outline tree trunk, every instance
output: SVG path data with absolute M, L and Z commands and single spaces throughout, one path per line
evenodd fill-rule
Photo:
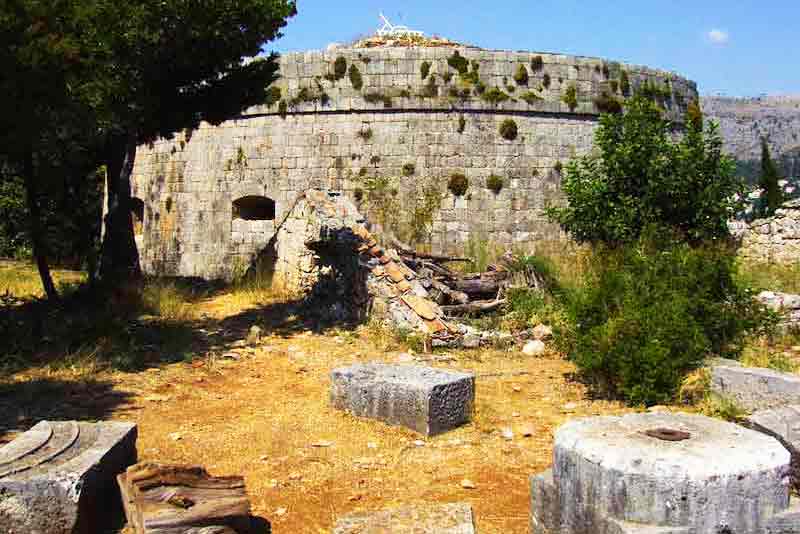
M 104 282 L 115 286 L 130 280 L 135 280 L 141 277 L 138 253 L 135 242 L 131 209 L 130 179 L 132 172 L 136 149 L 136 139 L 134 135 L 116 136 L 110 143 L 107 156 L 106 199 L 106 211 L 104 222 L 100 264 L 100 277 Z
M 57 300 L 59 295 L 52 278 L 47 259 L 47 249 L 41 226 L 41 215 L 38 200 L 38 189 L 36 180 L 32 152 L 28 151 L 25 157 L 24 167 L 23 171 L 26 189 L 26 198 L 33 251 L 34 256 L 45 293 L 48 299 Z

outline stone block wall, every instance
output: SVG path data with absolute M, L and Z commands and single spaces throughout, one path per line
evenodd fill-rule
M 145 204 L 138 243 L 144 271 L 154 274 L 230 279 L 248 268 L 274 237 L 277 223 L 289 212 L 298 194 L 311 188 L 339 191 L 353 199 L 370 221 L 399 235 L 438 252 L 461 253 L 469 241 L 483 241 L 505 247 L 530 247 L 538 241 L 562 238 L 558 228 L 546 222 L 541 209 L 549 202 L 560 201 L 560 166 L 591 149 L 599 111 L 593 98 L 616 87 L 624 69 L 633 88 L 646 80 L 672 92 L 665 106 L 677 119 L 697 92 L 694 84 L 672 74 L 593 59 L 546 54 L 457 49 L 477 74 L 466 81 L 448 62 L 455 49 L 381 48 L 287 54 L 281 58 L 280 94 L 273 102 L 247 110 L 241 117 L 216 126 L 206 125 L 138 149 L 132 179 L 132 194 Z M 236 216 L 233 202 L 245 196 L 266 197 L 275 203 L 274 220 L 244 220 Z M 342 56 L 349 70 L 357 67 L 363 87 L 356 89 L 349 74 L 335 80 L 334 63 Z M 446 185 L 453 174 L 464 174 L 470 183 L 464 196 L 455 196 Z M 500 123 L 509 118 L 517 124 L 517 138 L 509 140 L 499 134 Z M 478 93 L 481 85 L 484 94 L 495 88 L 510 98 L 501 102 L 488 102 Z M 578 105 L 572 110 L 562 99 L 569 85 L 575 85 Z M 530 76 L 526 86 L 513 81 L 521 64 Z M 491 174 L 503 179 L 499 193 L 486 187 Z M 430 63 L 430 74 L 423 80 L 420 72 L 423 62 Z M 541 56 L 542 70 L 533 70 L 531 61 Z M 435 76 L 436 88 L 431 90 L 430 77 Z M 538 98 L 520 98 L 534 92 Z M 544 88 L 545 73 L 551 82 Z
M 791 264 L 800 262 L 800 198 L 786 203 L 771 218 L 758 219 L 749 224 L 740 224 L 733 227 L 734 234 L 740 239 L 741 245 L 739 253 L 742 257 L 752 261 Z

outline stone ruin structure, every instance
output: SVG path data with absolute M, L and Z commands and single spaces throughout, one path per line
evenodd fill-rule
M 614 417 L 598 417 L 572 420 L 556 432 L 553 468 L 531 478 L 531 533 L 536 534 L 790 534 L 800 532 L 800 503 L 789 501 L 790 453 L 774 438 L 733 424 L 697 415 L 673 413 L 641 413 Z
M 756 220 L 748 224 L 743 222 L 732 225 L 732 231 L 741 243 L 739 254 L 745 259 L 761 262 L 771 262 L 787 264 L 794 264 L 800 262 L 800 199 L 794 199 L 783 204 L 772 217 Z
M 121 511 L 121 504 L 115 478 L 117 474 L 136 461 L 137 427 L 132 423 L 110 422 L 93 423 L 41 421 L 9 444 L 0 447 L 0 532 L 11 534 L 35 533 L 48 534 L 94 534 L 107 531 L 116 512 Z
M 267 250 L 299 194 L 314 189 L 345 196 L 379 228 L 391 230 L 402 240 L 428 246 L 433 253 L 460 254 L 468 242 L 488 242 L 508 249 L 562 236 L 556 226 L 547 223 L 541 210 L 547 202 L 560 200 L 560 167 L 571 158 L 590 151 L 599 113 L 645 84 L 666 108 L 670 118 L 680 121 L 688 103 L 697 98 L 696 84 L 671 73 L 594 58 L 532 52 L 488 50 L 448 43 L 444 46 L 368 46 L 285 54 L 280 59 L 281 79 L 274 85 L 269 100 L 216 127 L 206 124 L 191 132 L 182 132 L 138 149 L 132 176 L 132 211 L 143 270 L 148 274 L 231 280 Z M 454 175 L 467 190 L 447 187 Z

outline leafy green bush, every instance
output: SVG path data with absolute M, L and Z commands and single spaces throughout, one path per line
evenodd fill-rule
M 736 358 L 741 352 L 745 335 L 765 328 L 770 316 L 754 299 L 752 293 L 737 283 L 734 254 L 720 245 L 693 247 L 663 232 L 648 231 L 635 245 L 612 249 L 601 247 L 595 251 L 594 264 L 596 268 L 582 289 L 573 294 L 569 307 L 569 316 L 575 327 L 574 338 L 568 344 L 568 353 L 586 379 L 601 392 L 622 397 L 631 403 L 657 404 L 672 401 L 685 375 L 700 366 L 710 354 Z
M 499 194 L 504 186 L 504 182 L 503 178 L 495 174 L 491 174 L 486 181 L 486 187 L 491 190 L 495 194 Z
M 364 100 L 369 103 L 373 104 L 382 103 L 385 108 L 391 108 L 393 104 L 392 98 L 391 96 L 377 91 L 369 92 L 364 95 Z
M 733 162 L 722 151 L 722 140 L 715 125 L 688 124 L 685 134 L 677 139 L 673 138 L 670 124 L 664 117 L 658 105 L 638 95 L 626 102 L 626 114 L 602 114 L 595 139 L 598 152 L 572 161 L 567 165 L 562 187 L 569 205 L 559 208 L 547 207 L 546 214 L 580 242 L 601 242 L 613 244 L 635 241 L 647 225 L 670 227 L 692 242 L 729 237 L 727 222 L 731 216 L 741 210 L 742 185 L 735 175 Z
M 518 134 L 518 128 L 516 122 L 512 119 L 506 119 L 499 125 L 499 132 L 502 137 L 507 140 L 513 140 L 517 138 Z
M 358 91 L 362 90 L 363 84 L 363 79 L 359 69 L 355 64 L 351 64 L 348 71 L 349 78 L 354 89 Z
M 623 104 L 619 99 L 605 92 L 603 92 L 592 100 L 599 111 L 603 113 L 622 113 L 623 109 Z
M 415 172 L 415 164 L 413 163 L 405 163 L 402 168 L 402 172 L 403 176 L 407 176 L 405 177 L 412 176 Z
M 620 89 L 623 95 L 628 97 L 631 93 L 631 85 L 628 73 L 624 70 L 622 70 L 620 76 Z
M 430 73 L 431 63 L 427 61 L 423 61 L 421 65 L 420 64 L 420 69 L 421 79 L 424 79 L 423 80 L 427 78 L 429 73 Z
M 347 63 L 346 59 L 342 56 L 338 56 L 334 62 L 334 66 L 333 77 L 336 80 L 340 80 L 344 77 L 347 72 Z
M 531 60 L 531 69 L 533 72 L 537 72 L 543 69 L 544 68 L 544 64 L 543 59 L 541 55 L 536 55 L 538 56 L 534 56 Z
M 519 65 L 514 75 L 515 82 L 519 85 L 527 85 L 529 81 L 529 75 L 527 69 L 524 65 Z
M 543 79 L 542 84 L 544 88 L 549 88 L 551 85 L 551 78 L 549 74 L 545 73 L 543 77 Z
M 567 104 L 570 110 L 573 111 L 578 107 L 577 93 L 577 89 L 574 84 L 570 84 L 567 88 L 563 97 L 562 96 L 562 101 Z
M 469 186 L 469 182 L 467 177 L 462 173 L 453 173 L 448 182 L 448 188 L 454 196 L 463 196 L 466 192 Z

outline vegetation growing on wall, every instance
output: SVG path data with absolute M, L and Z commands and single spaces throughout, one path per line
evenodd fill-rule
M 604 91 L 593 99 L 593 101 L 598 110 L 603 113 L 621 113 L 623 110 L 623 104 L 621 100 L 611 95 Z
M 427 82 L 422 88 L 419 96 L 423 98 L 434 98 L 438 96 L 438 86 L 436 82 L 436 78 L 434 74 L 431 74 L 428 78 Z
M 333 72 L 329 73 L 325 75 L 325 79 L 334 83 L 339 80 L 343 79 L 347 73 L 347 63 L 346 59 L 342 56 L 338 56 L 335 60 L 333 66 Z
M 529 76 L 527 68 L 523 65 L 519 65 L 514 75 L 514 81 L 519 85 L 527 85 L 529 81 Z
M 464 116 L 460 114 L 458 121 L 457 132 L 460 134 L 464 132 L 465 130 L 466 124 L 466 120 Z
M 364 94 L 364 100 L 369 103 L 372 104 L 382 103 L 385 108 L 391 108 L 393 104 L 392 98 L 390 95 L 380 92 L 376 91 L 372 91 Z
M 271 107 L 280 101 L 282 97 L 282 92 L 279 86 L 271 85 L 266 93 L 265 104 L 267 107 Z
M 516 122 L 512 119 L 506 119 L 501 122 L 499 128 L 499 132 L 502 137 L 507 140 L 513 140 L 517 138 L 518 134 L 518 128 Z
M 551 78 L 549 74 L 545 73 L 543 77 L 542 84 L 544 88 L 549 88 L 551 85 Z
M 297 94 L 288 101 L 288 106 L 294 108 L 303 103 L 319 103 L 324 106 L 328 105 L 330 101 L 329 95 L 322 89 L 321 85 L 318 85 L 316 89 L 305 87 L 300 88 Z
M 541 55 L 536 55 L 538 56 L 534 56 L 531 60 L 531 69 L 533 72 L 537 72 L 542 70 L 544 68 L 544 64 L 543 59 Z
M 570 110 L 573 111 L 578 107 L 577 92 L 576 86 L 573 84 L 569 84 L 562 98 L 562 101 L 567 104 Z
M 362 90 L 363 84 L 363 79 L 359 69 L 355 64 L 351 64 L 348 71 L 349 78 L 354 89 L 358 91 Z
M 453 72 L 447 71 L 441 75 L 444 83 L 448 85 L 451 81 L 453 76 Z
M 407 177 L 411 176 L 415 173 L 416 167 L 415 169 L 415 164 L 410 162 L 405 164 L 404 164 L 402 168 L 402 172 L 403 176 Z
M 453 195 L 458 197 L 463 196 L 466 192 L 469 186 L 469 182 L 467 177 L 462 173 L 453 173 L 450 177 L 448 183 L 448 189 Z
M 358 131 L 357 135 L 365 142 L 369 140 L 373 137 L 373 132 L 371 128 L 367 127 L 363 127 Z
M 519 98 L 526 102 L 528 105 L 532 105 L 538 102 L 543 101 L 543 97 L 532 91 L 527 91 L 519 96 Z
M 480 96 L 483 101 L 492 105 L 496 105 L 500 103 L 504 102 L 510 99 L 510 96 L 497 87 L 492 88 L 487 90 Z
M 459 72 L 459 74 L 464 75 L 468 72 L 469 68 L 469 63 L 456 49 L 451 56 L 447 60 L 448 65 L 452 68 Z
M 278 105 L 278 112 L 281 117 L 281 118 L 285 119 L 286 115 L 287 115 L 288 107 L 286 100 L 282 99 L 281 99 Z
M 486 180 L 486 184 L 487 188 L 495 194 L 499 194 L 504 186 L 504 182 L 503 178 L 495 174 L 491 174 Z
M 427 61 L 423 61 L 420 67 L 420 69 L 421 79 L 425 80 L 428 76 L 430 72 L 431 64 L 431 63 Z
M 620 74 L 620 90 L 624 96 L 630 96 L 631 92 L 631 85 L 629 75 L 627 71 L 623 69 Z

